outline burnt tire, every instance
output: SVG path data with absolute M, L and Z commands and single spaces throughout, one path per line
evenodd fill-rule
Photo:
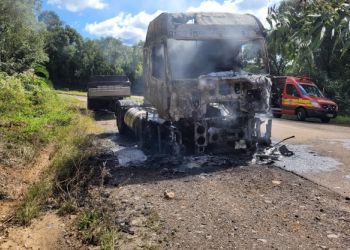
M 306 117 L 307 117 L 306 110 L 303 108 L 298 108 L 296 111 L 297 120 L 300 121 L 305 121 Z
M 128 129 L 124 121 L 124 113 L 122 108 L 117 104 L 115 110 L 116 108 L 115 116 L 116 114 L 116 122 L 118 129 L 119 134 L 122 135 L 126 135 L 128 133 Z
M 321 120 L 322 123 L 329 123 L 330 122 L 330 118 L 328 117 L 322 117 Z

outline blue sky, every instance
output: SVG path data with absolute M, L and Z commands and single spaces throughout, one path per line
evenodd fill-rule
M 120 39 L 126 44 L 133 44 L 144 39 L 147 29 L 148 23 L 163 11 L 173 12 L 192 11 L 200 11 L 250 13 L 256 15 L 266 25 L 265 19 L 267 14 L 267 7 L 279 2 L 281 0 L 44 0 L 43 10 L 54 10 L 65 23 L 75 28 L 85 37 L 96 38 L 106 36 L 112 36 Z

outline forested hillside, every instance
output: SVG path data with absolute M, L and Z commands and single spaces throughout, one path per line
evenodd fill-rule
M 128 46 L 124 45 L 117 39 L 109 37 L 93 40 L 84 38 L 73 28 L 63 23 L 55 12 L 41 11 L 42 0 L 4 0 L 0 2 L 0 21 L 1 25 L 0 30 L 1 35 L 0 40 L 0 71 L 12 74 L 27 71 L 25 70 L 36 68 L 40 65 L 46 67 L 52 80 L 56 87 L 82 88 L 91 75 L 108 74 L 127 74 L 132 81 L 139 80 L 142 74 L 142 42 L 133 46 Z

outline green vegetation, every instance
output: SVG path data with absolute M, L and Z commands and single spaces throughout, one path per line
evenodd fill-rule
M 52 144 L 56 145 L 56 151 L 49 167 L 44 172 L 37 182 L 29 189 L 17 211 L 16 218 L 19 223 L 25 225 L 29 223 L 31 219 L 38 215 L 42 205 L 53 192 L 56 186 L 55 178 L 60 173 L 69 171 L 73 168 L 80 164 L 79 160 L 84 158 L 86 153 L 83 149 L 90 139 L 86 136 L 97 130 L 91 118 L 80 113 L 83 108 L 81 103 L 72 98 L 58 96 L 54 90 L 50 87 L 47 79 L 36 76 L 33 72 L 28 72 L 17 74 L 10 76 L 4 73 L 0 73 L 0 114 L 1 118 L 0 125 L 0 164 L 14 167 L 19 164 L 27 166 L 45 145 Z M 65 210 L 72 209 L 66 204 Z
M 131 47 L 122 44 L 120 40 L 110 37 L 102 38 L 97 40 L 83 39 L 79 33 L 71 27 L 65 25 L 54 12 L 46 11 L 39 14 L 39 20 L 46 28 L 45 35 L 45 51 L 50 59 L 47 65 L 48 70 L 57 87 L 68 87 L 72 89 L 84 88 L 83 84 L 88 80 L 91 75 L 108 75 L 115 74 L 128 76 L 132 82 L 140 81 L 142 73 L 142 50 L 143 44 L 142 42 Z
M 28 225 L 32 219 L 38 215 L 41 210 L 41 206 L 51 194 L 51 184 L 48 178 L 44 178 L 40 180 L 31 187 L 26 194 L 24 199 L 18 208 L 16 212 L 16 220 L 19 224 L 24 225 Z
M 0 73 L 0 114 L 1 118 L 0 125 L 0 164 L 5 165 L 11 165 L 18 163 L 30 162 L 33 158 L 38 148 L 47 143 L 55 139 L 60 129 L 72 123 L 75 115 L 73 112 L 68 112 L 69 106 L 60 99 L 54 92 L 45 79 L 36 76 L 30 72 L 23 73 L 9 76 L 4 73 Z
M 41 74 L 49 73 L 56 87 L 68 87 L 71 89 L 84 89 L 86 81 L 91 75 L 112 74 L 120 74 L 127 75 L 132 82 L 136 82 L 141 81 L 142 71 L 142 53 L 143 41 L 133 46 L 125 46 L 120 40 L 110 37 L 102 38 L 97 40 L 85 39 L 73 28 L 63 23 L 55 12 L 49 11 L 41 11 L 42 0 L 2 0 L 0 3 L 0 31 L 1 35 L 0 40 L 0 72 L 5 72 L 10 75 L 23 72 L 29 69 L 35 68 Z
M 64 126 L 57 127 L 55 130 L 56 132 L 52 138 L 56 146 L 56 151 L 51 161 L 51 163 L 41 176 L 37 183 L 32 186 L 27 193 L 23 201 L 17 210 L 16 219 L 20 224 L 26 225 L 30 223 L 31 219 L 37 216 L 41 210 L 42 206 L 47 200 L 51 196 L 59 189 L 63 192 L 65 192 L 63 185 L 57 185 L 60 183 L 58 179 L 69 175 L 81 166 L 90 153 L 84 149 L 90 144 L 91 137 L 87 136 L 98 130 L 90 117 L 80 114 L 78 110 L 82 108 L 74 99 L 66 98 L 65 114 L 72 117 L 70 123 Z M 59 213 L 63 215 L 76 210 L 76 207 L 73 201 L 68 199 L 63 201 Z
M 144 97 L 142 96 L 131 96 L 124 99 L 135 101 L 141 103 L 145 102 L 144 101 Z
M 88 135 L 97 130 L 91 118 L 82 112 L 86 108 L 81 103 L 73 98 L 59 96 L 53 89 L 50 77 L 55 80 L 54 76 L 61 74 L 71 81 L 73 75 L 80 79 L 80 75 L 70 62 L 78 63 L 81 58 L 77 56 L 77 47 L 85 43 L 74 29 L 62 25 L 61 21 L 43 17 L 41 10 L 41 0 L 2 0 L 0 4 L 0 125 L 0 165 L 12 167 L 16 171 L 16 166 L 28 166 L 35 158 L 42 148 L 50 144 L 56 148 L 51 160 L 51 164 L 38 178 L 37 182 L 29 188 L 17 209 L 15 218 L 20 224 L 27 225 L 31 219 L 38 215 L 43 205 L 47 200 L 59 188 L 63 188 L 61 180 L 56 179 L 75 170 L 86 156 L 85 148 L 89 143 L 90 139 Z M 63 214 L 73 210 L 75 206 L 66 199 L 62 204 L 60 211 Z M 60 72 L 63 68 L 52 68 L 52 63 L 68 66 L 69 76 L 64 71 Z M 1 194 L 0 198 L 4 198 L 7 194 Z M 53 56 L 58 56 L 59 60 L 55 60 Z M 83 52 L 85 47 L 79 47 Z
M 332 119 L 332 123 L 341 124 L 350 124 L 350 116 L 344 115 L 339 115 L 341 116 L 337 116 L 337 118 L 333 120 Z
M 270 30 L 268 36 L 269 59 L 272 74 L 277 75 L 307 75 L 314 79 L 321 88 L 333 99 L 338 103 L 340 114 L 350 114 L 350 31 L 349 27 L 350 13 L 350 6 L 347 0 L 332 0 L 328 1 L 324 0 L 311 1 L 284 0 L 279 6 L 271 8 L 268 20 L 270 24 Z
M 114 228 L 108 227 L 109 224 L 106 219 L 101 213 L 94 210 L 85 210 L 78 216 L 76 224 L 78 229 L 81 233 L 82 240 L 88 244 L 100 245 L 100 249 L 106 250 L 110 250 L 115 249 L 116 245 L 116 241 L 118 237 L 118 231 Z
M 12 74 L 24 71 L 34 67 L 37 63 L 42 63 L 48 60 L 47 54 L 44 51 L 44 26 L 38 23 L 36 17 L 40 11 L 41 1 L 35 0 L 2 0 L 0 3 L 0 60 L 0 72 L 7 72 L 8 74 Z

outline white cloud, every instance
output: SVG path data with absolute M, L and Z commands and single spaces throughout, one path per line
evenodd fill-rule
M 105 0 L 48 0 L 48 3 L 53 5 L 57 5 L 60 8 L 64 8 L 70 11 L 75 12 L 88 8 L 97 9 L 103 9 L 108 6 L 107 5 L 104 1 Z
M 148 25 L 155 17 L 159 15 L 162 11 L 159 10 L 152 14 L 147 13 L 143 11 L 134 15 L 125 13 L 119 13 L 116 17 L 97 23 L 91 23 L 86 25 L 85 29 L 91 34 L 99 36 L 112 36 L 120 39 L 127 44 L 133 44 L 141 40 L 144 40 L 146 35 Z M 259 8 L 253 8 L 256 6 L 244 6 L 244 11 L 240 6 L 245 0 L 225 0 L 222 4 L 214 0 L 206 0 L 201 2 L 199 6 L 191 6 L 179 11 L 194 12 L 224 12 L 245 13 L 249 13 L 253 14 L 262 21 L 263 24 L 266 25 L 266 19 L 269 5 L 280 2 L 280 0 L 260 0 L 265 2 L 264 6 L 260 4 Z
M 135 15 L 123 13 L 119 13 L 116 17 L 103 21 L 99 23 L 95 23 L 87 24 L 85 28 L 89 33 L 99 36 L 111 36 L 116 38 L 120 38 L 123 42 L 128 44 L 132 44 L 145 39 L 148 25 L 155 17 L 162 13 L 162 11 L 158 11 L 152 14 L 149 14 L 143 11 Z

